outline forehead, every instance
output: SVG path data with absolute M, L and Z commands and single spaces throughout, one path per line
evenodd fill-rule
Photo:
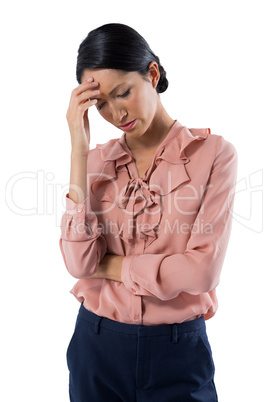
M 115 84 L 119 84 L 124 81 L 133 80 L 138 79 L 140 75 L 138 72 L 127 72 L 119 70 L 111 69 L 85 69 L 81 78 L 83 83 L 84 82 L 91 77 L 93 77 L 94 81 L 98 81 L 100 85 L 109 87 L 110 86 L 114 86 Z

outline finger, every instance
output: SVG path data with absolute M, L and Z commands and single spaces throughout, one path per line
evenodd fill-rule
M 86 100 L 92 100 L 93 97 L 93 100 L 95 96 L 99 95 L 100 91 L 99 90 L 91 89 L 89 90 L 88 90 L 82 93 L 81 95 L 77 96 L 77 99 L 79 103 L 80 103 Z
M 72 95 L 77 96 L 78 96 L 87 90 L 92 88 L 96 88 L 99 84 L 97 81 L 89 82 L 85 81 L 77 87 L 72 91 Z
M 95 99 L 91 99 L 93 100 L 88 100 L 87 102 L 79 104 L 78 108 L 77 109 L 79 114 L 81 115 L 90 107 L 96 104 L 97 102 L 97 100 Z

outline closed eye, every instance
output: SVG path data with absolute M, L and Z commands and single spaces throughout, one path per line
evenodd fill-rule
M 121 95 L 118 95 L 118 97 L 123 98 L 127 97 L 130 93 L 130 89 L 129 88 L 126 92 Z M 101 109 L 105 103 L 105 102 L 100 105 L 98 106 L 97 107 L 98 112 L 100 109 L 101 111 Z
M 120 95 L 118 95 L 118 96 L 123 98 L 128 96 L 130 93 L 130 89 L 128 89 L 124 94 Z

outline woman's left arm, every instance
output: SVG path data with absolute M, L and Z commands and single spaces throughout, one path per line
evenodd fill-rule
M 182 292 L 196 295 L 210 291 L 218 285 L 221 271 L 230 236 L 232 223 L 232 209 L 234 201 L 237 172 L 237 153 L 235 147 L 219 135 L 219 144 L 201 205 L 193 226 L 199 228 L 203 225 L 208 225 L 212 230 L 208 232 L 192 231 L 184 253 L 176 254 L 145 254 L 124 256 L 122 262 L 122 281 L 132 294 L 156 297 L 162 300 L 169 300 L 176 297 Z

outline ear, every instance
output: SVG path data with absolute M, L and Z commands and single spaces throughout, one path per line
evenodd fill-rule
M 149 71 L 148 73 L 154 89 L 157 87 L 158 82 L 160 78 L 160 72 L 158 66 L 158 64 L 154 61 L 152 61 L 149 65 Z

